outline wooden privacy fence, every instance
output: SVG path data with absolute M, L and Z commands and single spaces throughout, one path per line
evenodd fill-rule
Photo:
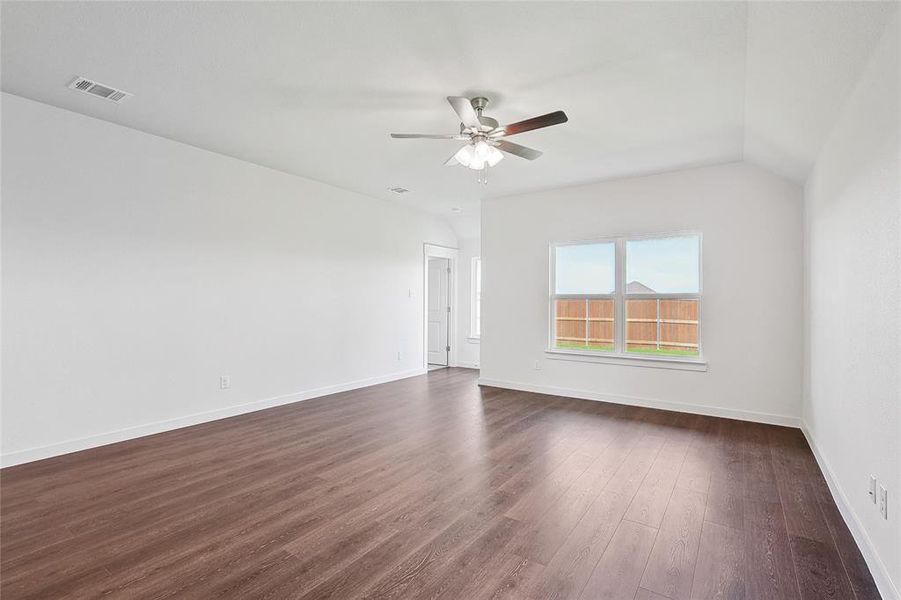
M 698 337 L 698 300 L 656 299 L 626 299 L 626 350 L 676 350 L 697 352 L 699 346 Z M 556 303 L 555 324 L 557 345 L 576 345 L 602 348 L 614 345 L 614 301 L 610 299 L 558 299 Z
M 613 300 L 607 299 L 599 300 L 579 299 L 569 300 L 556 300 L 556 341 L 589 346 L 613 346 L 614 340 L 614 305 Z

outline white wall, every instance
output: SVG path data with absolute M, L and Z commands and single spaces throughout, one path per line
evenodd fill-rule
M 472 258 L 480 256 L 480 239 L 476 237 L 459 239 L 459 264 L 457 301 L 458 315 L 456 342 L 458 350 L 457 359 L 458 366 L 473 368 L 478 368 L 480 363 L 480 341 L 471 337 L 471 303 L 473 282 L 472 277 Z
M 899 61 L 898 16 L 888 26 L 819 156 L 805 190 L 807 289 L 807 337 L 803 417 L 807 433 L 823 468 L 832 479 L 834 496 L 866 557 L 884 598 L 898 598 L 901 585 L 901 402 L 901 202 L 899 134 Z M 889 521 L 883 520 L 868 495 L 868 477 L 872 472 L 889 489 Z
M 11 464 L 333 390 L 417 372 L 423 367 L 423 242 L 456 246 L 455 236 L 443 222 L 398 206 L 3 93 L 2 110 L 3 462 Z M 232 389 L 219 391 L 219 375 L 230 375 Z
M 799 187 L 753 166 L 737 163 L 482 201 L 483 321 L 481 376 L 488 383 L 579 396 L 797 425 L 800 414 L 802 358 L 802 201 Z M 548 323 L 548 247 L 550 243 L 618 235 L 676 231 L 699 230 L 703 233 L 703 297 L 701 307 L 702 348 L 709 365 L 706 373 L 546 359 Z M 532 368 L 537 359 L 542 370 Z

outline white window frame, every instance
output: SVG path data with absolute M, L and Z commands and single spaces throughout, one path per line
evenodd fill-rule
M 481 259 L 479 255 L 471 258 L 471 274 L 470 297 L 470 332 L 469 339 L 474 340 L 480 340 L 480 319 L 477 319 L 477 311 L 480 310 L 481 292 L 477 270 L 481 270 Z
M 546 354 L 548 359 L 615 364 L 648 367 L 703 371 L 707 371 L 707 364 L 703 352 L 703 331 L 701 325 L 703 285 L 703 237 L 700 231 L 680 231 L 674 232 L 627 235 L 563 242 L 554 242 L 549 245 L 549 273 L 548 332 Z M 678 356 L 643 355 L 625 352 L 626 299 L 698 299 L 698 356 Z M 656 293 L 646 294 L 626 293 L 626 242 L 653 239 L 662 239 L 697 235 L 699 242 L 698 265 L 699 281 L 699 291 L 695 293 Z M 563 349 L 555 347 L 556 329 L 555 308 L 557 299 L 614 299 L 614 348 L 612 352 Z M 598 244 L 613 243 L 615 248 L 615 288 L 613 294 L 556 294 L 556 249 L 564 246 Z

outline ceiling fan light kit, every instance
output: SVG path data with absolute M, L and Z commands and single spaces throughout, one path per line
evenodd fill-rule
M 568 118 L 562 110 L 500 127 L 496 119 L 483 115 L 483 110 L 488 103 L 488 99 L 484 97 L 467 98 L 451 96 L 446 98 L 461 120 L 459 134 L 402 134 L 392 133 L 390 137 L 401 139 L 443 139 L 466 140 L 467 144 L 455 152 L 444 164 L 449 166 L 460 165 L 479 171 L 478 183 L 487 184 L 487 168 L 496 166 L 504 157 L 504 152 L 530 160 L 534 160 L 541 156 L 542 152 L 502 139 L 520 133 L 567 122 Z
M 462 147 L 455 153 L 453 158 L 461 165 L 474 170 L 483 170 L 486 166 L 492 167 L 499 163 L 503 158 L 503 154 L 495 147 L 489 145 L 485 140 L 480 140 Z

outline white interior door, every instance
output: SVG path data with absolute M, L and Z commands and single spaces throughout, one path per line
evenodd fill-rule
M 448 296 L 449 260 L 445 258 L 430 258 L 428 264 L 428 363 L 436 365 L 448 365 Z

